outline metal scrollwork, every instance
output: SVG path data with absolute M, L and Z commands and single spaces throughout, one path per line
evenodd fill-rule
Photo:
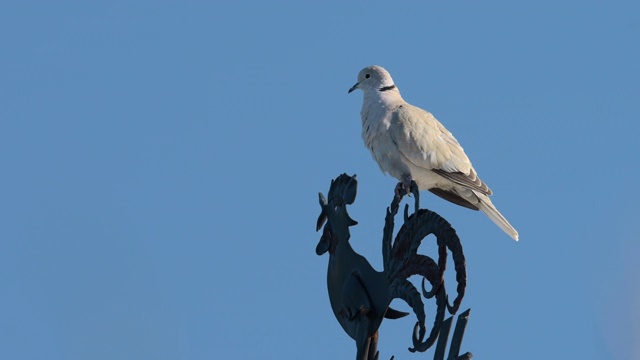
M 459 308 L 465 293 L 466 281 L 466 266 L 461 244 L 456 232 L 446 220 L 430 210 L 419 209 L 419 202 L 416 196 L 414 213 L 410 214 L 408 204 L 404 209 L 404 222 L 393 240 L 394 220 L 405 192 L 396 189 L 391 204 L 387 209 L 382 240 L 383 272 L 376 271 L 365 258 L 354 251 L 349 242 L 350 236 L 349 227 L 358 224 L 348 215 L 347 206 L 355 201 L 357 190 L 357 178 L 342 174 L 332 181 L 327 198 L 319 192 L 319 200 L 322 210 L 317 222 L 317 230 L 324 229 L 316 250 L 317 255 L 329 254 L 327 281 L 330 303 L 335 316 L 344 330 L 357 344 L 357 360 L 377 359 L 378 330 L 384 318 L 395 319 L 401 318 L 409 314 L 388 307 L 393 299 L 402 299 L 410 306 L 417 319 L 413 332 L 411 352 L 424 352 L 436 342 L 444 322 L 448 336 L 451 319 L 444 320 L 446 313 L 455 314 Z M 457 294 L 453 302 L 449 303 L 445 287 L 444 275 L 447 263 L 447 249 L 452 255 L 456 276 Z M 430 234 L 436 235 L 438 251 L 437 262 L 430 257 L 417 252 L 422 240 Z M 432 328 L 427 338 L 426 314 L 421 294 L 425 299 L 435 298 L 437 309 Z M 423 276 L 420 293 L 409 279 L 413 275 Z M 443 351 L 440 339 L 436 353 Z M 430 289 L 426 289 L 425 281 L 429 281 Z M 469 359 L 472 355 L 468 353 L 462 356 Z

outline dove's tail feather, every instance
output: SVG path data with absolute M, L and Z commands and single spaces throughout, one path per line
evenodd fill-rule
M 497 225 L 507 234 L 515 240 L 518 241 L 519 237 L 518 233 L 511 225 L 501 213 L 495 207 L 487 196 L 476 194 L 480 200 L 477 205 L 482 212 L 484 213 Z

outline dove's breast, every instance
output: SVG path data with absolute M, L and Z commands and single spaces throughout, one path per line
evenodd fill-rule
M 391 125 L 392 113 L 388 108 L 381 104 L 373 104 L 373 106 L 364 106 L 361 113 L 362 121 L 362 137 L 365 145 L 369 150 L 383 172 L 387 173 L 396 178 L 401 179 L 410 173 L 408 165 L 408 159 L 402 155 L 388 130 Z
M 364 102 L 361 114 L 362 126 L 362 137 L 365 145 L 369 150 L 383 172 L 388 174 L 401 181 L 402 181 L 408 176 L 415 180 L 421 190 L 437 187 L 444 189 L 450 189 L 454 184 L 428 169 L 418 166 L 412 162 L 400 151 L 389 130 L 390 126 L 398 126 L 392 123 L 393 113 L 393 109 L 384 106 L 382 102 Z

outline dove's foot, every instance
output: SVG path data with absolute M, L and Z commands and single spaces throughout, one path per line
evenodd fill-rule
M 406 195 L 414 195 L 414 200 L 415 212 L 417 212 L 420 206 L 419 201 L 419 189 L 417 183 L 408 176 L 401 181 L 397 184 L 394 190 L 395 196 L 401 199 Z
M 414 183 L 414 182 L 411 177 L 412 176 L 405 176 L 401 182 L 403 188 L 405 192 L 405 194 L 410 196 L 412 192 L 412 183 Z
M 395 190 L 395 194 L 400 197 L 407 195 L 411 196 L 412 192 L 412 185 L 413 181 L 410 175 L 408 175 L 403 178 L 396 186 Z

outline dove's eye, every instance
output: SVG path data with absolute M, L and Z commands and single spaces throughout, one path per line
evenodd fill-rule
M 370 74 L 367 74 L 366 73 L 365 78 L 369 79 L 367 78 L 370 78 Z

